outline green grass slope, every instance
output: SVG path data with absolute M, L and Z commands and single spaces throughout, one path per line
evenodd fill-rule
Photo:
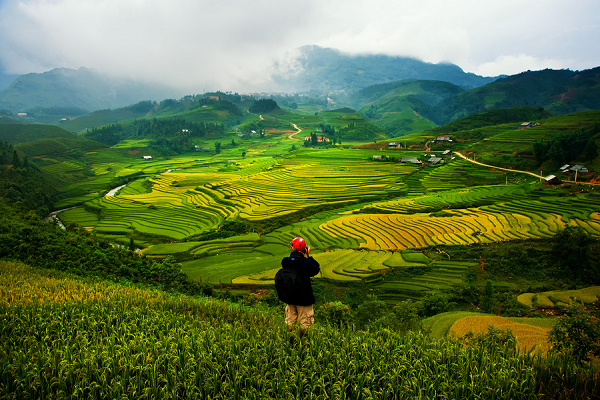
M 59 127 L 50 125 L 27 124 L 13 123 L 0 123 L 0 140 L 16 145 L 14 147 L 29 156 L 36 156 L 64 152 L 77 148 L 83 148 L 92 147 L 97 148 L 106 146 L 98 142 L 82 138 Z
M 431 110 L 442 100 L 465 90 L 448 82 L 436 81 L 415 81 L 409 80 L 372 86 L 364 89 L 352 96 L 352 101 L 370 121 L 384 128 L 390 136 L 399 136 L 432 128 L 437 125 L 427 117 L 433 112 Z
M 584 71 L 554 70 L 530 71 L 504 78 L 499 79 L 493 83 L 461 93 L 440 102 L 434 120 L 440 125 L 458 118 L 482 112 L 490 109 L 529 106 L 541 106 L 551 113 L 561 115 L 577 112 L 600 109 L 600 67 Z

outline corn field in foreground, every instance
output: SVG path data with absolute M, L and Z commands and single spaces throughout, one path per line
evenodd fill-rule
M 424 398 L 455 399 L 538 399 L 541 392 L 563 398 L 598 395 L 598 371 L 576 366 L 567 359 L 554 358 L 542 359 L 519 354 L 514 343 L 488 341 L 478 346 L 445 340 L 432 339 L 421 332 L 401 335 L 385 330 L 368 333 L 314 326 L 308 336 L 290 343 L 287 329 L 280 317 L 224 303 L 171 296 L 157 292 L 102 283 L 91 283 L 61 274 L 37 271 L 16 263 L 0 262 L 0 399 L 75 398 L 276 399 L 404 399 Z

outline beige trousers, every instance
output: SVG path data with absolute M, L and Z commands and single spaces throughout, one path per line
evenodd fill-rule
M 301 326 L 306 328 L 310 326 L 314 323 L 314 314 L 313 305 L 305 306 L 287 305 L 285 311 L 285 322 L 289 325 L 293 325 L 299 322 Z

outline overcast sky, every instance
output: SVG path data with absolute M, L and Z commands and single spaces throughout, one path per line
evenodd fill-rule
M 342 0 L 78 0 L 0 0 L 0 68 L 7 74 L 42 72 L 58 67 L 78 68 L 83 65 L 107 73 L 157 81 L 189 89 L 190 93 L 201 92 L 208 83 L 210 90 L 243 90 L 239 82 L 246 80 L 259 81 L 264 78 L 272 61 L 301 46 L 314 44 L 353 53 L 381 53 L 389 55 L 409 56 L 435 63 L 444 61 L 456 64 L 468 72 L 489 76 L 548 68 L 581 70 L 600 66 L 600 0 Z

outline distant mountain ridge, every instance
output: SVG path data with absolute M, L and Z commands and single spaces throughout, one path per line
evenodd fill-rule
M 518 74 L 501 78 L 490 84 L 460 93 L 442 100 L 428 116 L 440 126 L 455 119 L 493 109 L 529 106 L 539 106 L 556 115 L 563 115 L 576 112 L 600 109 L 600 66 L 592 69 L 582 71 L 560 70 L 547 69 L 539 71 L 528 71 Z
M 76 70 L 67 68 L 58 68 L 40 74 L 36 73 L 25 74 L 20 76 L 6 88 L 0 92 L 0 109 L 7 109 L 13 112 L 22 112 L 38 107 L 74 107 L 90 111 L 127 106 L 143 100 L 160 100 L 170 97 L 176 97 L 184 95 L 176 90 L 165 86 L 150 84 L 129 79 L 121 79 L 109 77 L 89 68 L 82 67 Z
M 563 115 L 576 112 L 600 109 L 600 67 L 583 71 L 555 70 L 527 71 L 516 75 L 503 77 L 489 84 L 468 90 L 450 83 L 439 81 L 414 81 L 406 80 L 371 86 L 360 90 L 349 96 L 349 103 L 375 123 L 384 127 L 389 134 L 402 135 L 418 131 L 424 127 L 425 119 L 437 125 L 443 125 L 461 118 L 493 110 L 520 107 L 528 107 L 542 108 L 555 115 Z
M 13 81 L 19 77 L 19 75 L 11 74 L 7 74 L 0 72 L 0 90 L 2 90 L 9 86 Z
M 344 53 L 338 50 L 311 45 L 296 49 L 287 60 L 276 63 L 277 72 L 271 76 L 280 90 L 289 92 L 310 91 L 333 91 L 337 90 L 354 91 L 373 85 L 409 79 L 418 80 L 436 80 L 443 81 L 467 88 L 473 88 L 493 82 L 496 78 L 479 76 L 472 73 L 466 73 L 456 65 L 448 63 L 431 64 L 414 58 L 382 55 L 352 55 Z

